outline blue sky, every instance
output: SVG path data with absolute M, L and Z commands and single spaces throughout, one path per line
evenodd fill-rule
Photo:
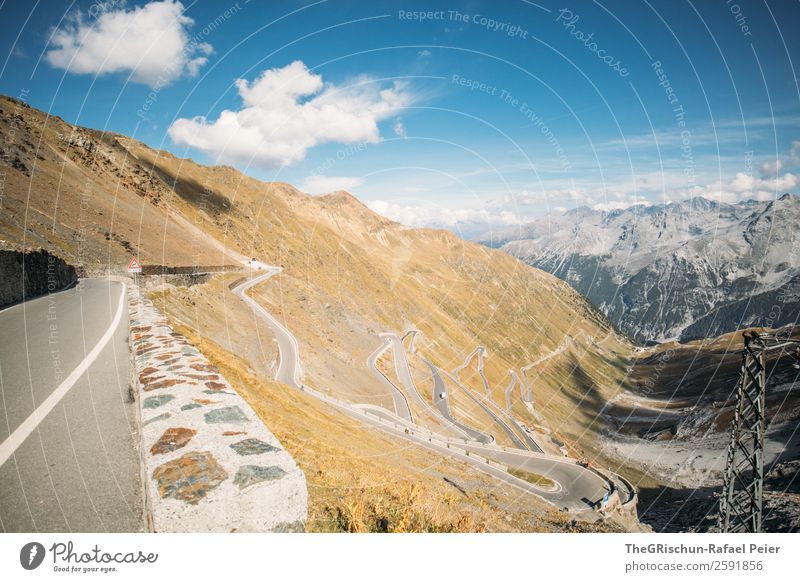
M 287 181 L 314 194 L 347 188 L 376 210 L 411 225 L 446 226 L 469 236 L 490 226 L 515 223 L 583 204 L 607 210 L 637 203 L 656 203 L 700 195 L 727 201 L 773 197 L 797 191 L 800 150 L 800 94 L 794 63 L 800 62 L 800 40 L 790 24 L 800 22 L 798 2 L 559 2 L 512 0 L 505 2 L 206 1 L 4 2 L 0 7 L 0 91 L 77 124 L 127 134 L 156 147 L 206 163 L 228 163 L 260 179 Z

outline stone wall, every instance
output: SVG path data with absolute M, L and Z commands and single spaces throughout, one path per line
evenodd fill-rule
M 157 288 L 163 285 L 170 285 L 178 287 L 190 287 L 208 282 L 214 275 L 211 273 L 200 273 L 198 274 L 186 274 L 143 276 L 139 276 L 139 285 L 144 289 L 149 290 Z
M 7 250 L 0 250 L 0 308 L 25 300 L 30 299 L 67 288 L 77 282 L 77 275 L 74 267 L 65 263 L 62 259 L 43 250 L 23 253 L 19 251 Z
M 139 287 L 129 287 L 130 338 L 141 421 L 141 450 L 150 528 L 157 532 L 282 532 L 303 531 L 307 513 L 307 490 L 305 476 L 282 445 L 215 367 L 183 336 L 174 331 L 160 312 L 142 295 Z
M 145 277 L 176 276 L 197 277 L 204 275 L 238 271 L 242 270 L 242 266 L 238 265 L 205 265 L 183 266 L 170 266 L 151 264 L 143 264 L 140 276 Z M 126 266 L 88 265 L 84 268 L 86 274 L 81 276 L 88 276 L 100 278 L 111 276 L 121 276 L 125 277 L 129 275 Z

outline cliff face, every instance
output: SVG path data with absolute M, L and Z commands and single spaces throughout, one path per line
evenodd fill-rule
M 72 285 L 77 281 L 76 269 L 60 258 L 44 250 L 32 252 L 6 251 L 0 251 L 0 308 L 25 300 L 61 290 Z

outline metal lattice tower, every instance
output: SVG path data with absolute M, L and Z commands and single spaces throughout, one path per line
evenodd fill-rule
M 745 335 L 745 347 L 743 353 L 743 361 L 737 388 L 735 414 L 731 430 L 720 510 L 720 530 L 724 532 L 757 532 L 761 531 L 762 513 L 764 417 L 766 373 L 764 352 L 766 347 L 763 340 L 757 335 Z
M 796 342 L 768 334 L 745 332 L 743 336 L 744 340 L 743 361 L 737 387 L 735 414 L 731 428 L 722 495 L 720 501 L 719 530 L 723 532 L 760 532 L 762 524 L 762 508 L 764 472 L 763 463 L 765 420 L 765 390 L 767 381 L 765 356 L 767 352 L 777 349 L 783 350 Z

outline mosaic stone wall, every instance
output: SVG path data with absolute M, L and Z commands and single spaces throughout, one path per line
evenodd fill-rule
M 290 455 L 213 365 L 181 335 L 174 332 L 160 312 L 133 286 L 129 289 L 130 342 L 137 382 L 142 425 L 141 451 L 154 530 L 163 532 L 302 531 L 307 514 L 307 492 L 305 478 Z

